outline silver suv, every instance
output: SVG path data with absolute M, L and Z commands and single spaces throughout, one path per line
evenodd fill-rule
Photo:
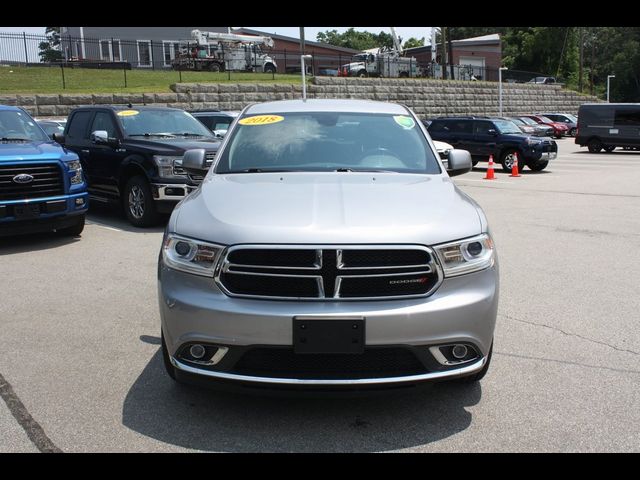
M 485 375 L 491 356 L 498 300 L 498 267 L 495 249 L 483 210 L 449 179 L 471 169 L 471 158 L 467 151 L 450 150 L 446 171 L 426 130 L 412 111 L 398 104 L 353 100 L 293 100 L 250 105 L 235 120 L 202 184 L 174 209 L 165 233 L 159 261 L 159 300 L 162 328 L 162 349 L 167 373 L 179 381 L 213 380 L 283 387 L 356 388 L 394 386 L 432 380 L 462 378 L 475 382 Z M 183 159 L 183 169 L 200 176 L 207 170 L 204 150 L 190 150 Z

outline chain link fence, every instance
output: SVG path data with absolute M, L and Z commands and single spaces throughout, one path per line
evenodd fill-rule
M 96 68 L 105 71 L 101 74 L 102 86 L 114 88 L 132 88 L 141 87 L 155 76 L 159 82 L 172 83 L 207 81 L 261 81 L 276 80 L 276 75 L 301 73 L 300 54 L 298 50 L 263 49 L 254 45 L 246 45 L 235 48 L 215 46 L 203 46 L 184 41 L 126 40 L 112 38 L 99 39 L 59 35 L 52 43 L 52 38 L 44 35 L 0 32 L 0 66 L 29 67 L 48 67 L 47 81 L 54 82 L 62 89 L 82 87 L 82 75 L 77 72 Z M 498 82 L 498 68 L 472 65 L 444 65 L 410 57 L 397 57 L 364 53 L 355 55 L 317 53 L 311 49 L 308 53 L 312 58 L 307 62 L 308 74 L 319 76 L 373 76 L 447 79 Z M 557 80 L 540 73 L 504 70 L 501 79 L 508 83 L 553 83 Z M 140 72 L 157 72 L 145 76 Z

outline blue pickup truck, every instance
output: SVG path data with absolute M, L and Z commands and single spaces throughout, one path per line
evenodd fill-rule
M 78 156 L 53 141 L 26 111 L 18 107 L 0 105 L 0 236 L 49 231 L 54 230 L 65 235 L 78 236 L 83 231 L 88 205 L 87 186 Z

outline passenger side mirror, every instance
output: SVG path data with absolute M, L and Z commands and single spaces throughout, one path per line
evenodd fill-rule
M 193 149 L 185 152 L 182 162 L 182 167 L 188 174 L 195 175 L 201 175 L 206 174 L 209 168 L 206 162 L 206 154 L 204 149 Z
M 469 151 L 456 149 L 454 149 L 449 151 L 448 160 L 447 171 L 450 176 L 455 176 L 463 174 L 471 171 L 472 167 L 472 160 Z
M 486 132 L 490 135 L 497 136 L 498 133 L 497 130 L 493 129 L 490 129 Z
M 62 133 L 53 133 L 51 136 L 52 139 L 61 145 L 64 145 L 65 141 L 65 135 Z

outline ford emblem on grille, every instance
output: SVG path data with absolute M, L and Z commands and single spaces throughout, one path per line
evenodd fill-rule
M 12 179 L 14 183 L 23 184 L 31 183 L 34 179 L 35 178 L 31 175 L 24 173 L 14 176 L 13 179 Z

